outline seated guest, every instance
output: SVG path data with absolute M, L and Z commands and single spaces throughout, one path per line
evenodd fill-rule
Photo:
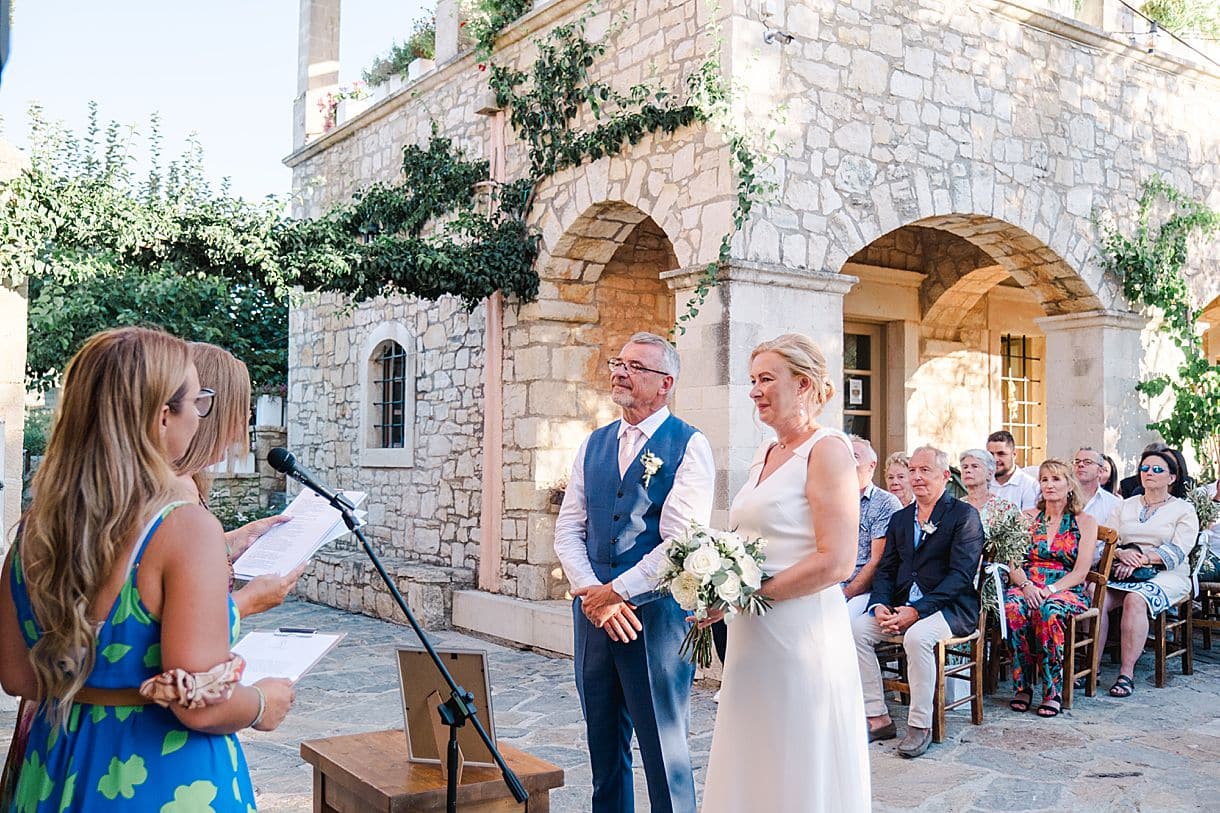
M 909 471 L 915 502 L 894 514 L 887 532 L 883 555 L 874 578 L 869 612 L 852 620 L 865 699 L 870 741 L 895 738 L 896 728 L 886 709 L 879 665 L 874 646 L 887 635 L 902 635 L 911 693 L 907 734 L 896 749 L 903 757 L 917 757 L 925 753 L 930 743 L 936 666 L 933 648 L 939 640 L 977 630 L 981 603 L 976 585 L 983 545 L 983 532 L 978 512 L 945 492 L 950 473 L 948 456 L 942 451 L 925 445 L 912 453 Z
M 895 452 L 887 458 L 885 466 L 885 476 L 886 490 L 898 498 L 903 508 L 909 505 L 914 499 L 910 486 L 909 479 L 909 458 L 904 452 Z
M 1189 557 L 1198 540 L 1198 518 L 1192 504 L 1186 499 L 1178 460 L 1171 450 L 1143 452 L 1138 469 L 1143 493 L 1127 498 L 1106 524 L 1118 532 L 1120 543 L 1099 624 L 1099 640 L 1106 641 L 1110 613 L 1119 611 L 1121 615 L 1120 668 L 1118 678 L 1109 693 L 1115 697 L 1129 697 L 1134 690 L 1134 666 L 1145 646 L 1150 618 L 1155 618 L 1192 593 Z
M 860 514 L 857 557 L 855 567 L 850 577 L 842 585 L 848 604 L 849 616 L 854 617 L 862 614 L 867 610 L 872 581 L 884 547 L 886 533 L 891 517 L 902 507 L 897 497 L 877 487 L 872 480 L 878 461 L 877 454 L 867 439 L 852 435 L 851 440 L 856 462 L 860 492 Z
M 1102 455 L 1103 465 L 1100 479 L 1101 487 L 1110 493 L 1117 495 L 1119 491 L 1118 467 L 1114 460 L 1108 455 Z
M 1040 495 L 1036 511 L 1027 512 L 1034 521 L 1031 545 L 1023 564 L 1010 573 L 1011 587 L 1006 591 L 1005 608 L 1010 644 L 1014 650 L 1013 679 L 1016 693 L 1009 707 L 1022 713 L 1030 708 L 1040 665 L 1044 697 L 1037 709 L 1038 716 L 1050 718 L 1060 713 L 1063 676 L 1063 654 L 1067 617 L 1088 610 L 1089 602 L 1085 592 L 1087 574 L 1093 562 L 1098 522 L 1083 511 L 1079 485 L 1065 462 L 1050 458 L 1039 466 Z
M 982 449 L 971 449 L 961 453 L 959 457 L 962 483 L 966 490 L 966 494 L 962 499 L 975 507 L 985 524 L 988 512 L 999 509 L 1013 505 L 993 492 L 996 467 L 996 460 L 990 452 Z
M 1073 461 L 1075 476 L 1079 489 L 1077 493 L 1083 505 L 1082 512 L 1089 515 L 1099 524 L 1105 524 L 1121 503 L 1121 499 L 1102 487 L 1101 477 L 1105 460 L 1099 451 L 1085 445 L 1076 451 Z
M 1163 442 L 1152 442 L 1145 447 L 1144 453 L 1153 452 L 1167 453 L 1173 456 L 1178 467 L 1179 478 L 1184 496 L 1195 487 L 1195 482 L 1189 474 L 1185 458 L 1179 450 L 1173 449 Z M 1121 495 L 1124 499 L 1143 493 L 1141 474 L 1137 472 L 1131 476 L 1123 479 L 1120 484 Z
M 1038 485 L 1034 478 L 1020 468 L 1016 463 L 1015 448 L 1015 441 L 1011 433 L 1005 430 L 999 430 L 988 436 L 986 450 L 993 455 L 996 465 L 994 474 L 996 483 L 995 492 L 998 496 L 1016 505 L 1023 511 L 1034 507 L 1038 494 Z

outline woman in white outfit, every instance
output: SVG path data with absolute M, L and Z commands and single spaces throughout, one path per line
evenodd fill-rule
M 862 691 L 845 599 L 838 583 L 849 575 L 856 556 L 859 494 L 851 445 L 843 433 L 816 424 L 815 417 L 834 392 L 824 355 L 813 341 L 801 334 L 787 334 L 756 347 L 751 358 L 751 395 L 761 420 L 774 430 L 778 440 L 764 445 L 755 456 L 748 481 L 732 502 L 729 525 L 744 535 L 767 540 L 764 593 L 774 604 L 764 616 L 738 616 L 728 627 L 728 652 L 704 792 L 703 813 L 866 811 L 870 809 L 870 779 Z

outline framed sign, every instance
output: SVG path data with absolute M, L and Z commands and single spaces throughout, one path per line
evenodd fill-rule
M 451 691 L 425 650 L 413 648 L 397 648 L 397 659 L 409 760 L 413 762 L 441 764 L 448 738 L 448 730 L 439 719 L 436 706 L 449 700 Z M 447 649 L 438 647 L 436 651 L 457 684 L 472 693 L 479 720 L 492 740 L 496 742 L 486 655 L 485 651 L 465 649 Z M 473 726 L 468 724 L 458 729 L 458 738 L 464 764 L 472 766 L 495 767 L 494 760 Z

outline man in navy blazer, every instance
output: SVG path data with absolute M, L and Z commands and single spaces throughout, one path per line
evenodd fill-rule
M 930 745 L 935 679 L 935 643 L 947 637 L 966 634 L 977 628 L 981 608 L 977 582 L 983 546 L 983 529 L 977 509 L 945 492 L 950 475 L 948 454 L 931 446 L 922 446 L 911 455 L 909 469 L 914 502 L 893 515 L 886 536 L 884 552 L 874 578 L 869 612 L 852 620 L 868 720 L 870 741 L 895 738 L 898 733 L 886 707 L 875 645 L 887 635 L 902 634 L 911 692 L 907 734 L 897 747 L 899 755 L 918 758 Z

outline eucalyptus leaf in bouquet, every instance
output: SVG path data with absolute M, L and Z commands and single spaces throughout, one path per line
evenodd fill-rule
M 764 540 L 746 538 L 732 531 L 718 531 L 694 522 L 684 532 L 667 543 L 666 551 L 667 561 L 662 574 L 661 587 L 669 592 L 678 604 L 698 621 L 707 619 L 712 610 L 724 611 L 726 622 L 730 622 L 738 613 L 764 615 L 771 603 L 759 592 L 764 578 L 761 566 L 765 559 Z M 692 662 L 702 667 L 711 666 L 713 643 L 711 630 L 696 623 L 688 630 L 680 652 Z

